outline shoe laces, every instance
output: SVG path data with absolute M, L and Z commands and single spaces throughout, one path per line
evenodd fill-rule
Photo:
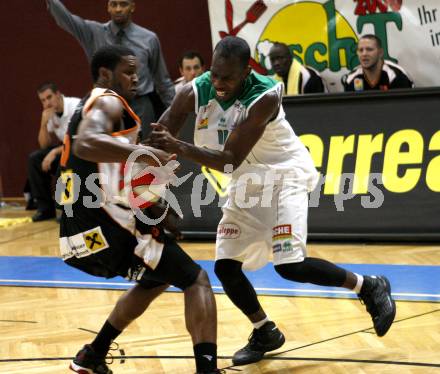
M 114 359 L 113 355 L 110 351 L 118 351 L 119 349 L 119 345 L 118 343 L 113 341 L 110 346 L 109 351 L 106 356 L 104 359 L 104 360 L 107 365 L 111 365 L 114 361 Z
M 367 312 L 371 314 L 374 318 L 378 313 L 378 311 L 376 303 L 374 303 L 373 299 L 372 290 L 358 296 L 361 303 L 362 304 L 366 306 L 366 308 Z
M 249 335 L 248 340 L 248 341 L 251 345 L 257 342 L 258 340 L 258 331 L 257 329 L 253 329 L 252 333 Z

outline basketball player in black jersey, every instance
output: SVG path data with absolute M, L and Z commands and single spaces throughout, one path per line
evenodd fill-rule
M 78 373 L 101 374 L 113 373 L 104 361 L 111 343 L 129 324 L 143 313 L 152 301 L 171 285 L 183 290 L 185 301 L 185 321 L 193 342 L 197 373 L 218 373 L 216 351 L 216 330 L 217 326 L 215 301 L 207 274 L 164 231 L 164 225 L 148 226 L 135 217 L 129 206 L 114 198 L 118 191 L 112 178 L 133 151 L 140 150 L 145 151 L 140 160 L 154 166 L 165 164 L 176 156 L 154 148 L 136 144 L 137 134 L 140 126 L 139 119 L 126 102 L 136 94 L 137 74 L 137 59 L 131 50 L 121 46 L 102 47 L 95 53 L 91 65 L 95 86 L 91 93 L 82 100 L 70 123 L 64 142 L 64 151 L 61 159 L 62 181 L 77 179 L 81 182 L 66 184 L 58 200 L 65 207 L 60 224 L 60 248 L 63 259 L 66 263 L 87 273 L 108 278 L 122 276 L 137 283 L 122 295 L 93 342 L 84 346 L 71 363 L 70 369 Z M 93 180 L 95 185 L 105 192 L 105 197 L 98 207 L 87 206 L 85 197 L 92 195 L 84 180 L 98 172 L 100 176 Z

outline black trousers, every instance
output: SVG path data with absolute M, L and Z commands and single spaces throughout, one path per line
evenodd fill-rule
M 130 103 L 131 107 L 134 111 L 140 118 L 141 122 L 141 139 L 144 140 L 148 136 L 151 131 L 150 123 L 157 120 L 155 109 L 153 103 L 149 94 L 140 96 L 136 96 Z
M 37 203 L 37 210 L 42 211 L 55 210 L 55 205 L 52 192 L 52 177 L 58 174 L 60 155 L 56 157 L 54 161 L 52 162 L 50 170 L 46 172 L 42 170 L 42 163 L 46 155 L 56 146 L 53 146 L 42 149 L 36 150 L 29 155 L 28 162 L 28 178 L 31 190 L 31 194 Z

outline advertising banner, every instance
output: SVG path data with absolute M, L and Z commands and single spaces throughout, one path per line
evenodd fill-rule
M 384 93 L 353 95 L 346 94 L 323 96 L 318 101 L 297 97 L 286 98 L 284 106 L 288 118 L 302 141 L 311 152 L 315 165 L 322 175 L 320 184 L 310 195 L 309 223 L 311 232 L 376 238 L 387 237 L 404 238 L 440 238 L 440 221 L 436 218 L 440 211 L 440 148 L 439 113 L 435 108 L 440 98 L 440 93 L 419 92 L 410 91 L 405 93 Z
M 440 85 L 440 75 L 438 71 L 440 60 L 440 2 L 436 0 L 259 0 L 208 0 L 213 46 L 226 35 L 235 35 L 244 38 L 250 45 L 252 53 L 254 69 L 262 73 L 272 73 L 268 54 L 273 42 L 279 42 L 287 44 L 297 60 L 318 70 L 326 81 L 330 92 L 342 91 L 341 77 L 359 64 L 356 54 L 356 47 L 359 36 L 373 33 L 381 39 L 384 51 L 384 58 L 397 63 L 405 69 L 418 87 Z

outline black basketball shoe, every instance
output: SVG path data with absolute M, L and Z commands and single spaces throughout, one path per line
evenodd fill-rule
M 98 356 L 90 345 L 85 345 L 77 354 L 76 356 L 70 364 L 70 369 L 75 372 L 82 374 L 111 374 L 113 373 L 108 367 L 105 361 L 105 357 Z
M 263 357 L 265 352 L 273 351 L 281 347 L 285 341 L 285 337 L 272 321 L 268 321 L 260 329 L 254 329 L 251 335 L 250 335 L 248 344 L 234 354 L 232 361 L 234 365 L 244 365 L 260 361 Z
M 376 334 L 380 337 L 384 336 L 390 328 L 394 320 L 396 313 L 396 306 L 391 294 L 391 288 L 389 280 L 384 276 L 364 276 L 364 282 L 361 291 L 358 296 L 365 305 L 367 310 L 371 316 Z

